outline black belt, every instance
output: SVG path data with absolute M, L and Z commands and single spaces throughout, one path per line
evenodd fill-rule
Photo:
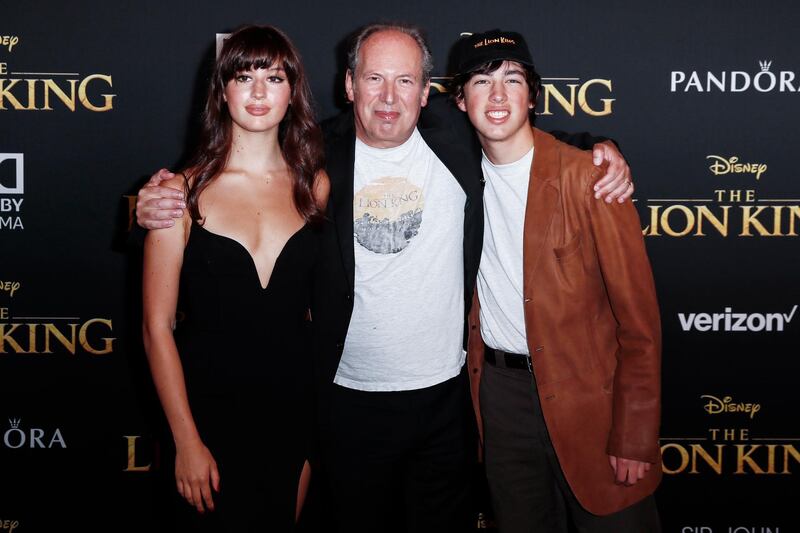
M 502 368 L 526 370 L 532 374 L 533 372 L 533 364 L 529 355 L 512 353 L 506 352 L 492 348 L 484 344 L 485 350 L 485 360 L 492 365 L 496 367 Z

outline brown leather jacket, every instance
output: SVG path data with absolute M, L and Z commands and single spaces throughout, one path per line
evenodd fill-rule
M 524 226 L 524 303 L 527 340 L 546 424 L 564 475 L 582 507 L 598 516 L 615 512 L 653 493 L 662 476 L 658 435 L 660 419 L 660 319 L 652 275 L 643 240 L 639 218 L 631 202 L 609 204 L 594 199 L 592 186 L 599 174 L 588 153 L 577 150 L 534 128 L 534 159 L 531 171 Z M 469 318 L 470 333 L 468 355 L 473 403 L 481 426 L 478 392 L 484 354 L 479 322 L 479 304 L 476 294 Z M 644 479 L 629 487 L 616 484 L 607 454 L 654 463 Z

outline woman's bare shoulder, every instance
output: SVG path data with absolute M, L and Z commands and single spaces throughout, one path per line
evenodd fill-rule
M 329 177 L 324 169 L 323 169 L 316 173 L 313 191 L 315 201 L 318 206 L 324 210 L 327 205 L 330 192 L 330 181 Z

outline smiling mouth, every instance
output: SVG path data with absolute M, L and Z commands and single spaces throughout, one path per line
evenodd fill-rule
M 490 111 L 486 112 L 486 116 L 490 119 L 498 121 L 506 119 L 510 115 L 509 111 L 503 110 L 498 110 L 494 111 Z

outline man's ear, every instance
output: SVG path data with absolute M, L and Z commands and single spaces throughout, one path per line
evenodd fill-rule
M 346 72 L 345 81 L 345 85 L 346 95 L 349 102 L 354 102 L 353 79 L 352 71 L 349 68 Z
M 538 89 L 535 96 L 532 100 L 529 101 L 529 109 L 534 109 L 538 100 L 538 95 L 539 97 L 540 92 Z
M 425 85 L 422 92 L 421 99 L 421 107 L 425 107 L 427 104 L 428 99 L 431 85 L 430 80 L 428 80 Z
M 457 97 L 455 101 L 457 106 L 462 112 L 466 112 L 466 107 L 463 94 L 461 95 L 463 96 Z

